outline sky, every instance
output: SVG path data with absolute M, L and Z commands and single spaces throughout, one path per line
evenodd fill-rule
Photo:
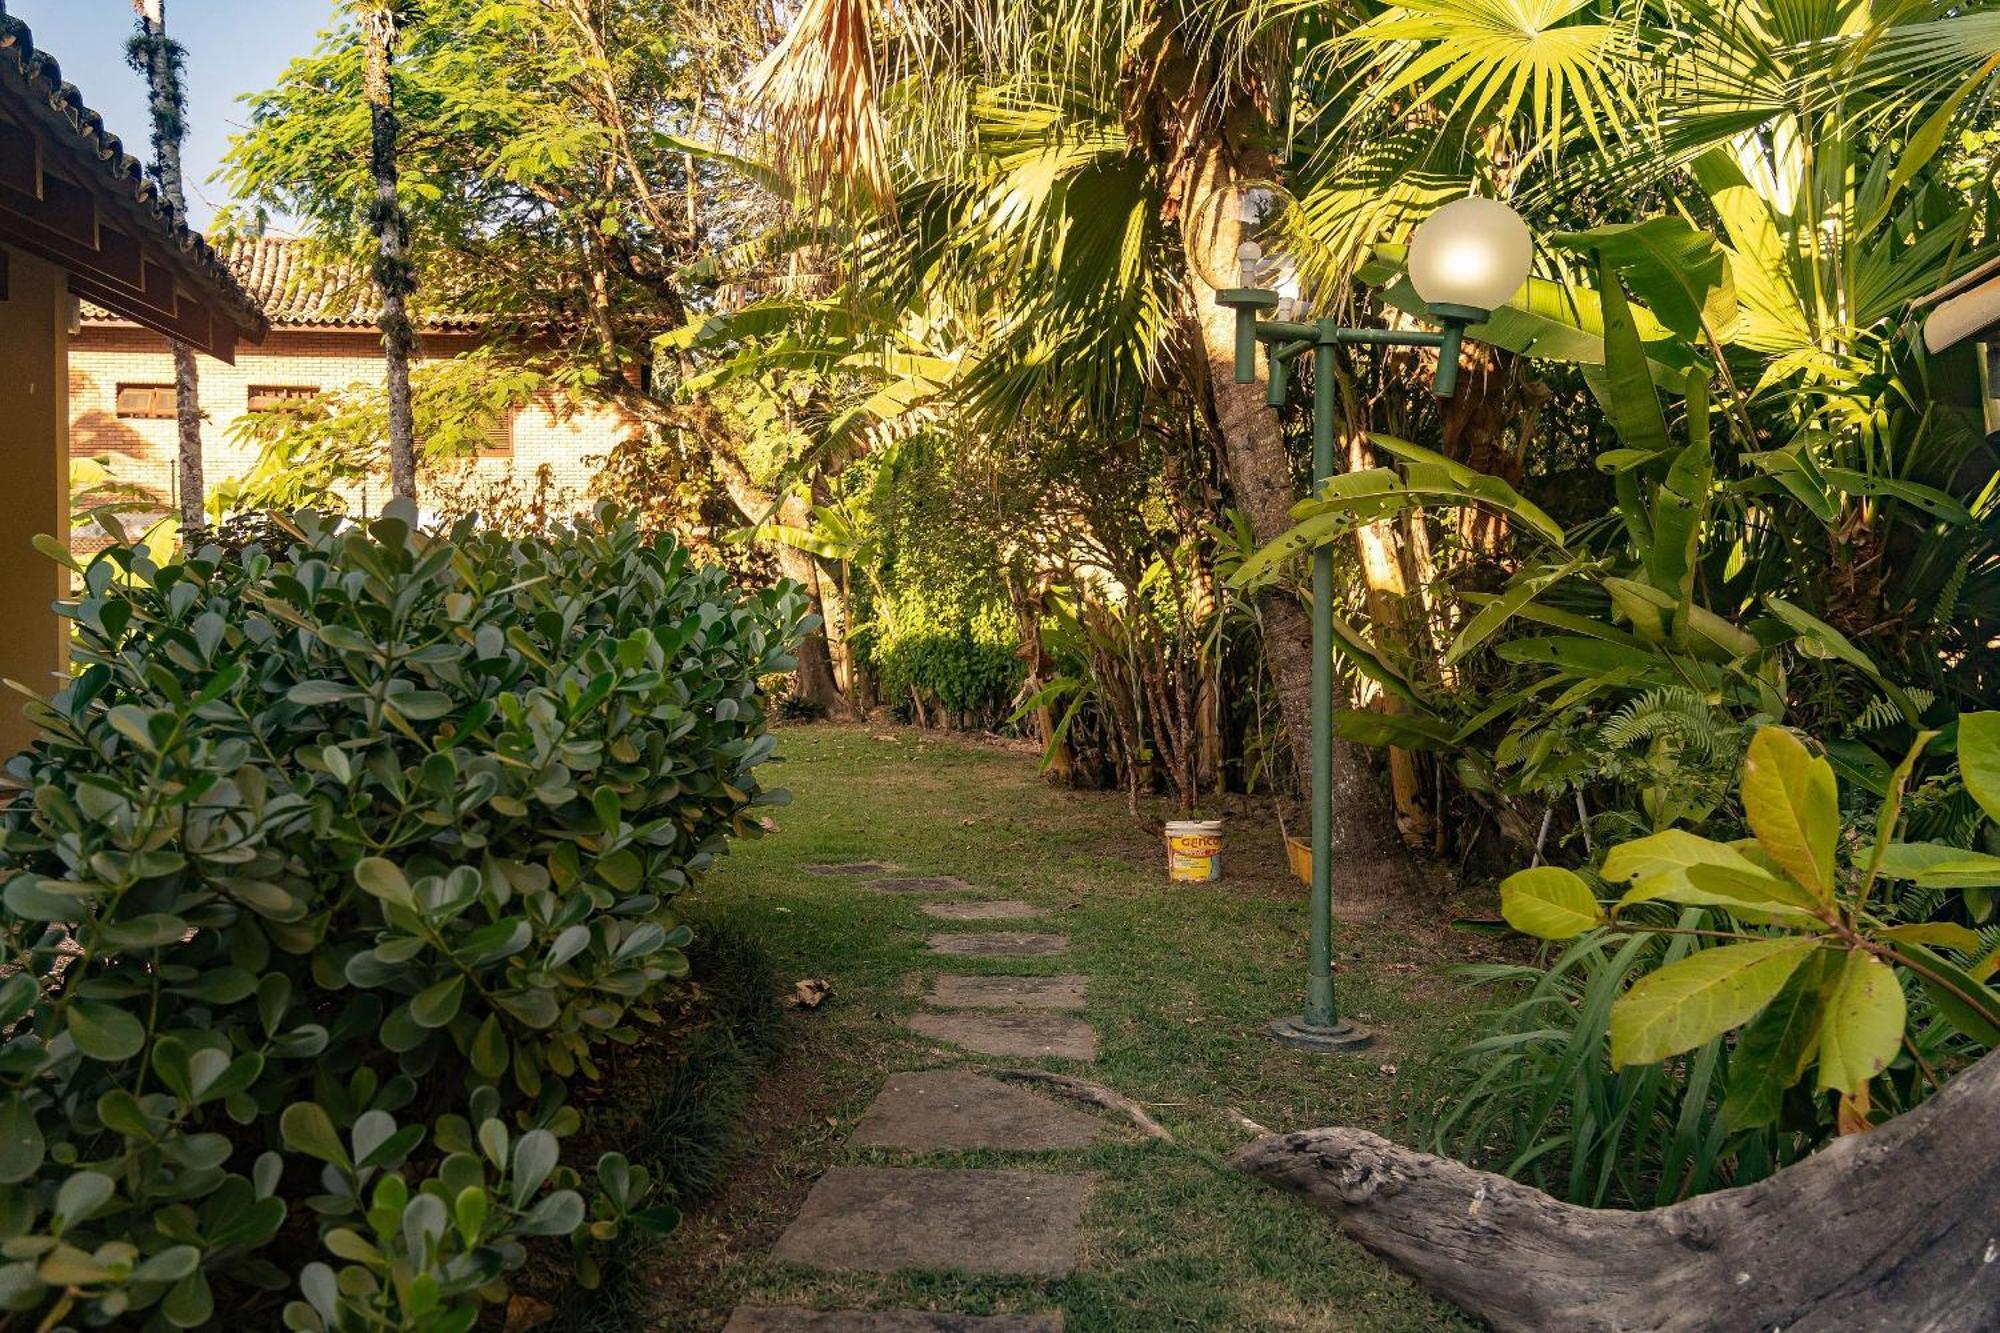
M 167 32 L 187 50 L 186 89 L 189 100 L 189 132 L 183 151 L 192 223 L 203 228 L 227 197 L 220 184 L 209 180 L 245 114 L 238 97 L 271 87 L 292 57 L 309 52 L 334 11 L 334 0 L 167 0 Z M 78 87 L 85 101 L 143 162 L 151 157 L 144 81 L 125 64 L 124 48 L 133 30 L 132 0 L 5 0 L 6 12 L 30 26 L 36 47 L 57 57 L 65 79 Z

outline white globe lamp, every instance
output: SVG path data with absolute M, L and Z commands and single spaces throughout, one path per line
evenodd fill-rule
M 1503 202 L 1480 197 L 1465 197 L 1437 209 L 1417 228 L 1408 250 L 1408 269 L 1412 284 L 1433 315 L 1480 322 L 1518 293 L 1529 276 L 1533 247 L 1531 231 L 1521 217 Z

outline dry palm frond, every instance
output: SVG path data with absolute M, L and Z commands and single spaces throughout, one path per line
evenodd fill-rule
M 744 95 L 767 141 L 767 160 L 792 186 L 811 199 L 889 207 L 893 192 L 882 120 L 877 97 L 873 0 L 806 0 L 785 38 L 747 78 Z

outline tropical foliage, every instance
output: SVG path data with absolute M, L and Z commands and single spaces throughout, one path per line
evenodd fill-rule
M 1569 1131 L 1574 1194 L 1633 1202 L 1746 1173 L 1753 1130 L 1772 1164 L 1883 1107 L 1906 1105 L 1980 1046 L 1991 981 L 1937 983 L 1878 930 L 1909 930 L 1949 968 L 1977 970 L 1963 932 L 1992 929 L 1991 895 L 1870 868 L 1867 845 L 1990 850 L 1959 727 L 1994 704 L 2000 617 L 1992 395 L 1970 346 L 1931 353 L 1916 332 L 1926 298 L 2000 249 L 1993 99 L 2000 49 L 1989 7 L 1709 0 L 1690 5 L 1514 0 L 1332 5 L 812 0 L 785 11 L 652 0 L 442 0 L 406 14 L 397 60 L 401 186 L 418 296 L 486 319 L 496 354 L 484 374 L 416 389 L 432 452 L 516 391 L 619 402 L 647 428 L 606 457 L 599 485 L 652 527 L 685 531 L 751 576 L 790 576 L 824 622 L 802 641 L 790 705 L 808 716 L 886 705 L 925 725 L 1013 726 L 1035 736 L 1052 776 L 1200 806 L 1226 790 L 1294 793 L 1312 669 L 1297 556 L 1330 549 L 1339 583 L 1338 855 L 1358 896 L 1406 912 L 1430 907 L 1413 855 L 1473 873 L 1528 863 L 1586 933 L 1541 981 L 1560 1053 L 1523 1082 L 1522 1155 Z M 1370 327 L 1423 318 L 1405 267 L 1411 229 L 1440 204 L 1472 192 L 1509 200 L 1541 238 L 1529 283 L 1469 334 L 1453 399 L 1433 398 L 1431 353 L 1344 347 L 1331 384 L 1234 384 L 1232 318 L 1214 302 L 1250 241 L 1326 315 Z M 362 254 L 372 241 L 362 34 L 352 5 L 321 47 L 255 101 L 228 175 L 248 204 L 309 219 L 330 251 Z M 1617 918 L 1655 931 L 1633 949 L 1563 875 L 1622 872 L 1652 839 L 1728 848 L 1789 898 L 1627 903 Z M 1623 980 L 1660 963 L 1714 969 L 1748 956 L 1769 993 L 1739 1024 L 1675 1023 L 1629 1049 L 1607 1009 Z M 238 496 L 307 484 L 375 447 L 380 401 L 357 393 L 261 425 L 265 460 Z M 1813 736 L 1811 820 L 1846 850 L 1813 882 L 1764 845 L 1765 797 L 1731 779 L 1791 735 Z M 1776 994 L 1859 1018 L 1772 1090 L 1758 1060 L 1740 1058 Z M 1309 395 L 1335 404 L 1343 473 L 1301 501 Z M 1620 1140 L 1581 1129 L 1587 1108 L 1683 1155 L 1612 1184 Z M 1791 1118 L 1738 1119 L 1751 1069 Z M 1892 1051 L 1880 964 L 1910 996 Z M 1790 1091 L 1818 1059 L 1826 1097 Z M 1686 1120 L 1660 1136 L 1655 1092 Z M 1716 1150 L 1690 1175 L 1689 1134 Z

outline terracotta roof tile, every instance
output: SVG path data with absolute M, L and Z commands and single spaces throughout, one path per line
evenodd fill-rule
M 214 251 L 244 291 L 263 308 L 275 328 L 372 328 L 377 324 L 379 298 L 368 271 L 349 262 L 326 262 L 315 257 L 310 241 L 280 235 L 218 237 Z M 421 331 L 473 328 L 481 322 L 476 316 L 421 310 L 412 312 Z M 90 322 L 118 321 L 117 315 L 88 306 L 83 317 Z

